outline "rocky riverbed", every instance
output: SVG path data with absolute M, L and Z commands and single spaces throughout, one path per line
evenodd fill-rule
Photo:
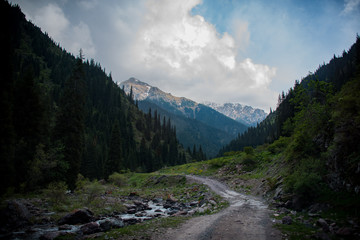
M 120 228 L 156 218 L 163 218 L 182 215 L 188 215 L 210 213 L 218 209 L 220 203 L 209 191 L 200 191 L 197 185 L 189 188 L 192 191 L 197 191 L 193 197 L 189 197 L 189 192 L 184 191 L 182 199 L 176 199 L 173 195 L 169 194 L 166 198 L 147 198 L 141 197 L 135 193 L 131 193 L 127 196 L 119 196 L 115 197 L 110 194 L 103 194 L 100 199 L 105 202 L 121 202 L 123 207 L 121 211 L 115 211 L 105 214 L 95 214 L 91 209 L 84 207 L 60 215 L 56 212 L 51 210 L 45 200 L 37 198 L 25 199 L 14 199 L 6 201 L 6 207 L 1 210 L 0 239 L 54 239 L 60 236 L 67 236 L 71 238 L 82 239 L 95 238 L 101 236 L 106 232 L 112 229 Z

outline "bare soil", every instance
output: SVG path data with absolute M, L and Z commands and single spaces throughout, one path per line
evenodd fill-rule
M 271 217 L 272 212 L 267 205 L 262 199 L 248 195 L 242 194 L 231 190 L 224 184 L 216 180 L 210 178 L 187 175 L 187 179 L 191 181 L 195 181 L 209 186 L 211 190 L 225 198 L 230 203 L 229 207 L 216 214 L 197 217 L 191 219 L 175 229 L 169 229 L 164 233 L 160 233 L 151 237 L 153 239 L 198 240 L 218 239 L 224 240 L 228 239 L 235 240 L 275 240 L 283 238 L 279 230 L 273 228 L 273 223 Z

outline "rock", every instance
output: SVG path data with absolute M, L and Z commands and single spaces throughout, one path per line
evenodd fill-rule
M 154 198 L 153 201 L 155 203 L 162 203 L 163 201 L 163 199 L 161 198 Z
M 168 201 L 172 203 L 174 203 L 178 201 L 175 197 L 170 194 L 169 194 L 167 198 L 167 202 Z
M 291 203 L 291 208 L 295 210 L 300 211 L 303 209 L 306 204 L 306 203 L 302 197 L 296 195 L 294 196 L 293 197 Z
M 96 233 L 84 236 L 82 239 L 96 239 L 101 238 L 104 234 L 103 232 L 100 232 Z
M 145 204 L 143 203 L 142 202 L 137 200 L 133 200 L 133 203 L 137 206 L 142 206 Z
M 353 232 L 353 229 L 348 227 L 341 227 L 343 228 L 339 228 L 336 232 L 336 235 L 342 236 L 344 237 L 351 236 Z
M 39 237 L 41 238 L 38 239 L 43 240 L 52 240 L 60 236 L 60 232 L 48 232 L 46 233 Z
M 123 205 L 128 209 L 136 208 L 136 205 L 134 204 L 130 204 L 124 203 Z
M 284 216 L 282 219 L 282 224 L 291 225 L 292 223 L 292 218 L 289 216 Z
M 320 218 L 321 219 L 318 219 L 316 223 L 317 223 L 318 226 L 322 227 L 322 228 L 324 232 L 329 232 L 329 224 L 324 219 Z
M 93 220 L 93 213 L 88 209 L 79 209 L 81 210 L 76 210 L 73 212 L 64 216 L 64 217 L 60 219 L 58 223 L 61 225 L 66 224 L 72 224 L 70 225 L 78 224 L 87 223 Z
M 191 208 L 192 207 L 197 206 L 199 202 L 197 201 L 193 201 L 191 202 L 190 203 Z
M 103 232 L 100 232 L 96 233 L 84 236 L 82 239 L 97 239 L 103 236 L 105 234 Z
M 204 213 L 205 212 L 205 208 L 199 207 L 197 210 L 198 213 Z
M 102 220 L 97 223 L 100 225 L 101 231 L 105 231 L 104 232 L 108 231 L 112 228 L 112 224 L 111 221 L 106 219 L 107 220 Z
M 101 232 L 101 229 L 99 224 L 95 222 L 91 222 L 89 223 L 88 223 L 84 225 L 80 228 L 80 231 L 84 234 L 82 235 L 87 235 L 99 232 Z
M 193 209 L 189 211 L 188 210 L 187 215 L 191 215 L 190 216 L 194 214 L 195 214 L 196 211 Z
M 141 221 L 141 220 L 134 218 L 126 218 L 128 219 L 123 219 L 123 222 L 127 224 L 125 225 L 132 225 L 137 223 Z
M 168 209 L 173 207 L 173 204 L 172 204 L 168 202 L 167 202 L 162 206 L 166 209 Z
M 275 191 L 274 198 L 275 200 L 279 199 L 283 191 L 282 187 L 280 186 L 278 187 L 277 187 Z
M 120 228 L 124 227 L 124 222 L 122 220 L 116 219 L 111 219 L 112 228 Z
M 328 206 L 326 204 L 322 204 L 316 203 L 312 205 L 308 208 L 308 212 L 313 214 L 318 213 L 324 211 L 328 209 Z
M 209 203 L 214 206 L 218 204 L 213 200 L 209 200 Z
M 327 234 L 324 232 L 319 232 L 317 233 L 312 236 L 311 235 L 312 239 L 327 240 L 331 240 L 331 239 L 328 234 Z
M 182 211 L 180 211 L 172 215 L 173 216 L 187 215 L 188 212 L 184 210 Z
M 129 214 L 134 214 L 138 211 L 134 208 L 132 209 L 130 209 L 126 212 Z
M 57 228 L 60 230 L 71 230 L 72 228 L 72 226 L 67 224 L 63 225 L 62 225 Z
M 1 211 L 0 216 L 0 222 L 3 228 L 4 225 L 9 227 L 10 229 L 14 229 L 23 227 L 29 224 L 32 216 L 27 207 L 21 202 L 17 200 L 11 200 L 7 202 L 7 207 Z

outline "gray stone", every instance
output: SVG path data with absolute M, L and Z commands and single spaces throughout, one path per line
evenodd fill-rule
M 94 233 L 101 232 L 101 229 L 99 224 L 95 222 L 92 222 L 88 223 L 84 225 L 80 228 L 81 232 L 85 235 L 93 234 Z
M 292 223 L 293 222 L 291 217 L 289 216 L 284 216 L 282 219 L 282 224 L 291 225 Z
M 0 214 L 1 218 L 1 225 L 7 225 L 12 229 L 22 227 L 28 225 L 32 216 L 27 207 L 21 202 L 17 200 L 10 200 L 12 201 L 8 201 L 7 207 L 3 210 L 2 210 Z
M 60 232 L 48 232 L 46 233 L 39 237 L 41 238 L 38 239 L 43 240 L 52 240 L 60 236 Z
M 209 203 L 214 206 L 217 205 L 216 201 L 212 200 L 209 200 Z
M 79 209 L 81 210 L 76 210 L 73 212 L 64 216 L 64 217 L 59 220 L 59 224 L 61 225 L 66 224 L 72 224 L 70 225 L 86 223 L 92 221 L 93 217 L 93 213 L 88 209 Z
M 322 227 L 322 228 L 324 232 L 329 232 L 329 224 L 324 219 L 320 218 L 321 219 L 318 219 L 316 223 L 317 223 L 318 226 Z
M 351 236 L 353 232 L 353 229 L 348 227 L 343 227 L 341 228 L 336 231 L 336 235 L 347 237 L 347 236 Z

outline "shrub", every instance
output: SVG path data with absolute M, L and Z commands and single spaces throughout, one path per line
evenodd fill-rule
M 210 160 L 209 163 L 210 167 L 215 168 L 219 168 L 225 165 L 226 165 L 227 161 L 225 159 L 221 158 L 217 158 L 217 159 Z
M 96 197 L 100 196 L 103 192 L 104 194 L 104 186 L 100 184 L 97 180 L 94 181 L 89 183 L 84 186 L 84 192 L 87 196 L 87 202 L 90 203 L 96 199 Z
M 246 155 L 243 160 L 242 162 L 243 166 L 243 170 L 249 172 L 255 169 L 257 164 L 256 165 L 256 161 L 255 161 L 253 156 L 251 155 Z
M 125 186 L 127 184 L 127 180 L 125 176 L 122 174 L 116 172 L 112 174 L 109 177 L 109 182 L 112 183 L 116 186 L 121 187 Z
M 82 175 L 80 174 L 77 175 L 76 186 L 76 191 L 82 192 L 81 191 L 84 189 L 85 185 L 89 183 L 89 180 Z
M 46 189 L 44 191 L 45 195 L 50 199 L 50 201 L 56 204 L 58 204 L 64 201 L 66 197 L 66 193 L 68 188 L 65 182 L 59 181 L 61 182 L 54 182 L 50 183 Z
M 280 152 L 287 146 L 289 141 L 290 141 L 290 139 L 286 137 L 280 137 L 280 138 L 268 146 L 268 151 L 274 154 L 276 154 Z
M 320 159 L 313 159 L 302 159 L 298 166 L 294 169 L 292 173 L 287 176 L 284 180 L 285 188 L 286 191 L 295 193 L 303 197 L 310 200 L 317 196 L 321 189 L 322 177 L 321 179 L 322 172 L 325 168 L 324 167 L 324 162 Z
M 269 177 L 265 180 L 267 180 L 267 183 L 270 189 L 270 190 L 274 190 L 276 188 L 277 184 L 277 180 L 278 179 Z
M 249 146 L 245 147 L 244 148 L 244 152 L 249 155 L 251 155 L 255 152 L 254 151 L 253 147 Z

